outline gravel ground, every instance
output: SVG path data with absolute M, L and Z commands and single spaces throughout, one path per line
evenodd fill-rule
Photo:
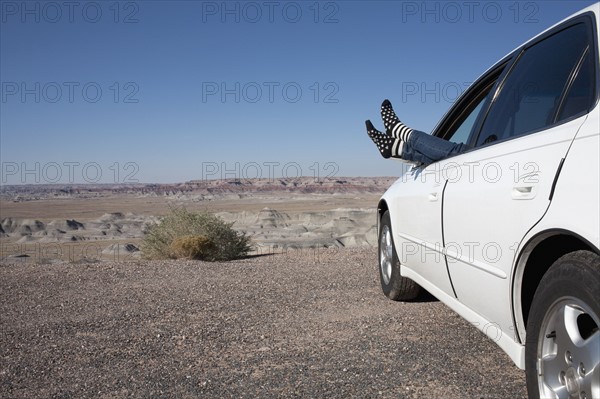
M 115 263 L 4 264 L 0 266 L 0 398 L 122 398 L 197 397 L 214 398 L 321 397 L 400 398 L 407 397 L 458 398 L 525 398 L 524 375 L 494 343 L 431 296 L 412 303 L 389 302 L 380 291 L 374 249 L 332 250 L 265 256 L 225 263 L 182 261 L 125 262 Z

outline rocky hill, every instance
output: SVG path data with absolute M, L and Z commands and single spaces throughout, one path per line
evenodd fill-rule
M 361 193 L 382 193 L 397 178 L 393 177 L 347 177 L 325 178 L 302 177 L 291 179 L 239 179 L 195 180 L 182 183 L 160 184 L 82 184 L 62 185 L 58 184 L 22 185 L 8 185 L 0 186 L 0 196 L 1 200 L 22 201 L 62 197 L 77 198 L 90 198 L 116 195 L 149 196 L 174 196 L 189 195 L 207 197 L 232 194 L 296 193 L 307 194 L 338 194 Z

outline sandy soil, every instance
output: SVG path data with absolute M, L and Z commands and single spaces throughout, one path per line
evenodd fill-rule
M 524 375 L 495 344 L 444 305 L 425 296 L 412 303 L 389 302 L 380 291 L 376 263 L 376 252 L 372 249 L 322 249 L 240 260 L 228 263 L 208 263 L 187 261 L 32 264 L 28 263 L 2 263 L 0 267 L 0 398 L 112 398 L 133 397 L 224 398 L 315 397 L 348 398 L 514 398 L 525 397 Z

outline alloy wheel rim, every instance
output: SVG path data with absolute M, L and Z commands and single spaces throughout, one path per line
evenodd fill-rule
M 384 224 L 382 231 L 380 239 L 380 263 L 381 275 L 385 284 L 389 284 L 391 278 L 393 262 L 393 247 L 390 227 Z
M 538 341 L 537 358 L 537 371 L 540 396 L 550 398 L 572 398 L 583 399 L 600 398 L 600 331 L 598 327 L 600 323 L 600 318 L 588 305 L 579 299 L 572 297 L 564 297 L 557 300 L 550 308 L 543 320 Z

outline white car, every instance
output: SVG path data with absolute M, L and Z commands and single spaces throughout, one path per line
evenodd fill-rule
M 572 398 L 600 398 L 600 111 L 599 100 L 600 86 L 599 49 L 600 3 L 596 3 L 543 32 L 512 52 L 481 76 L 461 97 L 437 126 L 433 134 L 454 142 L 463 142 L 471 147 L 470 151 L 424 166 L 412 167 L 387 190 L 378 204 L 379 267 L 382 290 L 390 299 L 413 300 L 423 287 L 495 341 L 526 374 L 529 397 Z

